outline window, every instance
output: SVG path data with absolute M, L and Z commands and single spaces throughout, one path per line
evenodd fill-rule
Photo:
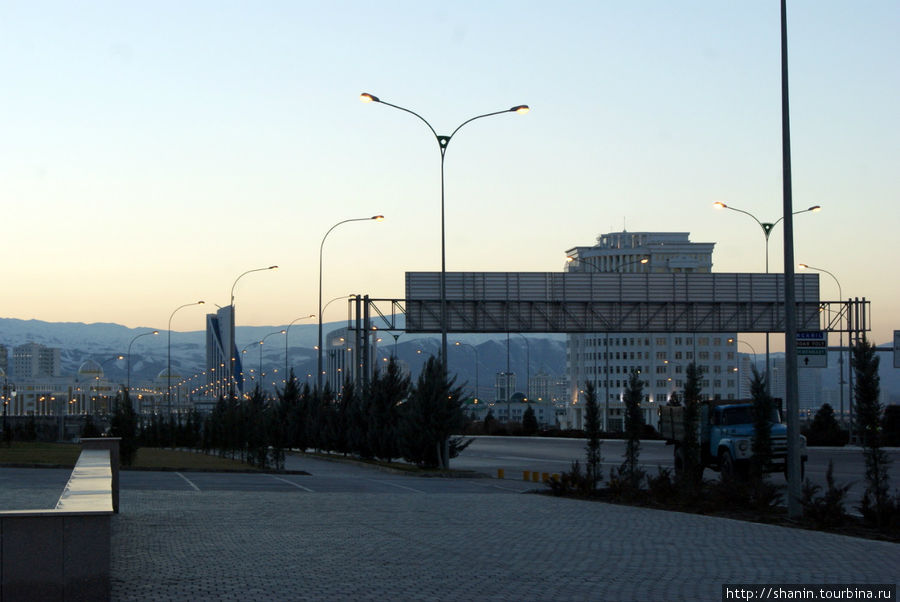
M 662 346 L 666 345 L 666 339 L 663 337 L 660 337 L 656 338 L 656 345 L 658 346 Z
M 682 343 L 682 338 L 680 337 L 675 337 L 674 340 L 674 344 L 677 345 L 681 345 Z
M 704 361 L 709 359 L 709 352 L 704 351 L 700 351 L 698 355 L 700 360 Z
M 685 356 L 687 360 L 692 360 L 693 358 L 693 352 L 687 351 L 689 352 L 685 352 Z
M 656 359 L 660 360 L 664 360 L 666 359 L 666 355 L 665 351 L 657 351 L 656 355 Z
M 682 359 L 682 352 L 680 351 L 676 351 L 674 354 L 674 359 L 678 360 Z
M 709 344 L 709 338 L 707 337 L 699 337 L 698 340 L 698 344 L 702 346 L 708 346 Z
M 715 337 L 713 340 L 713 344 L 716 346 L 720 346 L 721 344 L 721 338 L 719 337 Z

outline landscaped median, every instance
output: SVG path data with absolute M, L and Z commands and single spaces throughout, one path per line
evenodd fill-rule
M 127 467 L 123 466 L 122 470 L 163 470 L 241 472 L 263 472 L 259 468 L 238 460 L 200 452 L 157 448 L 139 448 L 132 465 Z M 60 443 L 13 442 L 10 447 L 0 446 L 0 466 L 15 467 L 38 467 L 69 468 L 74 467 L 81 450 L 80 444 Z

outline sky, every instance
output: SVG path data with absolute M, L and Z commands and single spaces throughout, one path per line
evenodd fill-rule
M 385 105 L 359 102 L 364 91 L 418 113 L 444 136 L 473 116 L 528 103 L 529 114 L 506 113 L 469 123 L 453 137 L 445 156 L 447 269 L 451 271 L 561 271 L 565 250 L 612 231 L 682 231 L 698 242 L 715 242 L 715 272 L 762 272 L 765 268 L 765 236 L 751 217 L 712 207 L 718 200 L 772 222 L 783 215 L 779 1 L 670 0 L 565 2 L 522 1 L 244 2 L 217 1 L 77 2 L 4 0 L 0 5 L 0 221 L 4 252 L 0 317 L 164 328 L 174 308 L 203 298 L 206 308 L 185 308 L 173 320 L 173 330 L 201 330 L 206 310 L 228 303 L 233 281 L 245 271 L 276 264 L 280 269 L 248 274 L 234 288 L 238 325 L 281 325 L 317 311 L 319 251 L 326 231 L 340 221 L 383 214 L 386 220 L 345 223 L 331 231 L 323 245 L 323 299 L 358 293 L 378 298 L 403 298 L 405 272 L 440 270 L 440 154 L 433 134 L 416 117 Z M 883 345 L 900 326 L 900 281 L 890 267 L 900 251 L 900 117 L 896 104 L 900 94 L 900 4 L 895 0 L 796 0 L 788 5 L 791 127 L 794 210 L 820 204 L 824 210 L 794 217 L 795 260 L 831 271 L 845 296 L 870 298 L 874 341 Z M 779 223 L 769 241 L 771 272 L 783 271 L 783 229 Z M 822 273 L 822 299 L 838 299 L 837 285 Z M 347 315 L 342 301 L 324 314 L 327 322 Z

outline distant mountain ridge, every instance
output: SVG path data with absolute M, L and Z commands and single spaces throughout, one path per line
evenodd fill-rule
M 133 380 L 150 380 L 165 369 L 167 360 L 167 333 L 163 327 L 158 336 L 137 336 L 154 331 L 152 327 L 131 328 L 113 323 L 48 322 L 32 319 L 0 318 L 0 343 L 9 349 L 10 370 L 12 371 L 12 348 L 30 342 L 61 349 L 62 375 L 73 375 L 86 359 L 101 362 L 109 378 L 125 381 L 128 360 L 114 361 L 116 355 L 125 355 L 132 343 L 131 376 Z M 509 348 L 509 365 L 523 383 L 528 374 L 535 375 L 539 370 L 561 377 L 565 371 L 565 336 L 556 334 L 528 335 L 528 343 L 519 335 L 511 336 Z M 381 362 L 396 351 L 397 357 L 408 364 L 414 375 L 429 355 L 437 355 L 440 350 L 440 335 L 409 334 L 400 331 L 396 340 L 386 331 L 377 347 Z M 205 368 L 206 332 L 202 331 L 172 332 L 171 347 L 173 371 L 186 375 L 200 372 Z M 481 386 L 493 385 L 494 373 L 507 370 L 506 335 L 483 334 L 460 337 L 468 344 L 477 345 Z M 295 323 L 290 330 L 290 362 L 298 374 L 314 373 L 317 360 L 317 323 L 313 320 Z M 260 348 L 251 344 L 270 334 L 280 332 L 286 326 L 236 326 L 237 345 L 239 349 L 249 346 L 243 362 L 250 367 L 257 368 Z M 468 346 L 454 346 L 455 337 L 448 352 L 452 368 L 460 381 L 475 382 L 474 356 Z M 262 350 L 263 371 L 284 365 L 284 339 L 270 336 Z M 345 321 L 325 323 L 325 333 L 347 326 Z

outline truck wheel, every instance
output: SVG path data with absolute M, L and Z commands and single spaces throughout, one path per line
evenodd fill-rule
M 723 480 L 733 479 L 736 475 L 736 468 L 734 460 L 730 452 L 726 449 L 721 451 L 719 455 L 719 464 L 720 470 Z

